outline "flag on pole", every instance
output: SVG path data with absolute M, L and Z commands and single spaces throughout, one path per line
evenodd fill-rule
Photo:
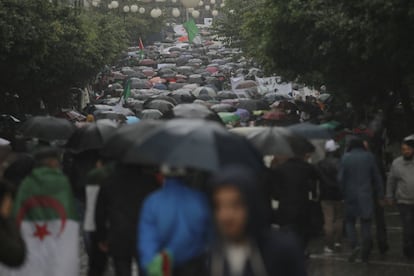
M 69 182 L 62 172 L 56 169 L 42 167 L 33 170 L 32 174 L 23 181 L 17 195 L 13 211 L 16 220 L 27 248 L 27 254 L 25 262 L 21 268 L 10 269 L 3 266 L 0 267 L 0 275 L 5 276 L 24 276 L 28 275 L 35 276 L 55 275 L 64 276 L 79 276 L 79 225 L 75 211 L 72 192 Z
M 190 19 L 190 20 L 184 23 L 183 25 L 186 31 L 187 31 L 188 37 L 189 42 L 193 43 L 196 37 L 198 36 L 199 32 L 198 28 L 193 19 Z
M 129 78 L 126 82 L 123 93 L 123 97 L 124 101 L 127 101 L 131 94 L 131 81 Z
M 140 57 L 140 59 L 144 59 L 144 45 L 140 36 L 139 41 Z

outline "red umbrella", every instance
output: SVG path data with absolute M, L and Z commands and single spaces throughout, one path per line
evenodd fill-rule
M 284 112 L 280 111 L 272 111 L 268 112 L 263 115 L 263 119 L 268 120 L 274 121 L 278 121 L 282 120 L 286 118 L 286 114 Z
M 206 71 L 212 74 L 218 72 L 219 71 L 217 67 L 208 67 L 207 66 Z
M 140 65 L 147 66 L 151 66 L 156 64 L 156 61 L 155 61 L 151 59 L 143 59 L 140 63 Z

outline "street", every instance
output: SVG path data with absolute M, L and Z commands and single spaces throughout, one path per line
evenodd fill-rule
M 386 214 L 387 227 L 390 250 L 385 256 L 381 256 L 375 247 L 369 264 L 364 264 L 359 261 L 352 263 L 348 263 L 349 249 L 345 248 L 342 253 L 336 253 L 332 255 L 325 255 L 323 252 L 323 239 L 320 238 L 311 242 L 310 251 L 311 254 L 308 263 L 308 276 L 347 276 L 351 275 L 356 276 L 376 275 L 387 276 L 409 276 L 413 275 L 414 267 L 414 262 L 406 260 L 402 255 L 401 242 L 402 229 L 400 225 L 398 212 L 394 209 L 389 209 Z M 87 262 L 87 257 L 82 253 L 82 269 L 81 276 L 86 276 Z M 111 266 L 105 276 L 113 276 L 115 275 Z M 134 276 L 138 276 L 134 268 Z

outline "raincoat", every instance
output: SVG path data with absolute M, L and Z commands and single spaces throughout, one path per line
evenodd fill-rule
M 374 213 L 374 191 L 379 198 L 384 197 L 383 181 L 376 163 L 375 157 L 371 153 L 361 149 L 354 149 L 344 155 L 342 159 L 339 174 L 339 181 L 343 194 L 345 202 L 345 211 L 347 216 L 358 217 L 365 219 L 371 219 Z

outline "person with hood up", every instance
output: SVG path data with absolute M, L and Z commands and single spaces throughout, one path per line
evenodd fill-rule
M 166 275 L 181 276 L 201 276 L 205 272 L 204 257 L 211 235 L 211 216 L 207 198 L 203 193 L 190 187 L 185 178 L 188 172 L 183 168 L 172 168 L 163 166 L 162 171 L 165 177 L 163 188 L 151 194 L 145 200 L 140 215 L 137 232 L 137 248 L 141 267 L 145 272 L 147 276 L 162 276 Z
M 345 207 L 345 220 L 347 237 L 348 237 L 353 251 L 349 258 L 349 262 L 354 262 L 361 252 L 362 262 L 367 262 L 372 249 L 372 238 L 371 227 L 374 214 L 374 194 L 376 194 L 378 200 L 383 200 L 384 196 L 383 183 L 374 155 L 366 150 L 363 140 L 359 139 L 354 139 L 350 141 L 348 151 L 343 157 L 341 161 L 340 169 L 338 178 L 344 199 Z M 362 248 L 358 240 L 356 228 L 356 223 L 359 218 L 361 225 Z
M 414 258 L 414 136 L 410 136 L 405 138 L 401 146 L 402 156 L 395 159 L 392 165 L 387 184 L 387 201 L 392 204 L 396 203 L 399 209 L 403 227 L 403 253 L 408 258 Z
M 223 169 L 221 173 L 213 177 L 211 181 L 211 196 L 217 233 L 217 237 L 211 248 L 208 264 L 208 270 L 212 276 L 306 276 L 304 256 L 299 244 L 290 234 L 272 230 L 266 218 L 266 207 L 263 195 L 259 190 L 254 175 L 247 167 L 229 167 Z

